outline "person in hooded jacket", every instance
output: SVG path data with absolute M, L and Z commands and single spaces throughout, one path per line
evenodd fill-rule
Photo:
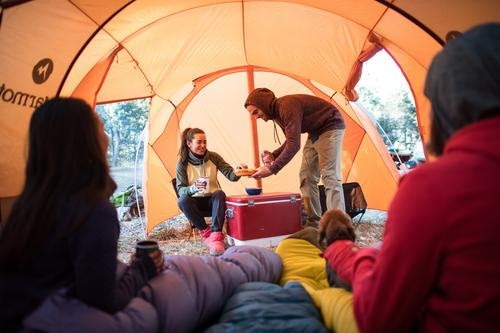
M 205 132 L 198 128 L 186 128 L 181 135 L 181 145 L 179 151 L 179 158 L 176 168 L 176 186 L 179 197 L 178 202 L 179 207 L 189 221 L 199 230 L 200 234 L 208 248 L 211 255 L 220 255 L 225 251 L 224 238 L 222 231 L 224 225 L 226 205 L 225 201 L 226 195 L 220 188 L 217 178 L 218 170 L 230 181 L 237 181 L 241 178 L 235 174 L 235 170 L 217 153 L 207 150 L 207 140 Z M 204 218 L 203 211 L 211 211 L 212 223 L 209 228 Z M 241 163 L 236 168 L 248 168 L 245 164 Z
M 433 60 L 426 77 L 425 92 L 431 103 L 431 130 L 428 151 L 436 155 L 437 159 L 418 167 L 403 177 L 388 212 L 383 241 L 380 247 L 367 247 L 358 251 L 351 267 L 343 265 L 344 258 L 333 255 L 353 246 L 349 241 L 333 242 L 328 249 L 331 254 L 329 264 L 340 274 L 352 269 L 353 300 L 355 316 L 360 332 L 500 332 L 500 258 L 497 254 L 500 242 L 500 211 L 497 207 L 499 202 L 500 168 L 500 23 L 478 26 L 449 41 Z
M 308 218 L 307 225 L 317 227 L 322 211 L 320 202 L 318 184 L 320 177 L 325 187 L 326 203 L 327 209 L 340 209 L 345 211 L 341 170 L 342 146 L 345 129 L 345 124 L 342 116 L 338 109 L 330 103 L 318 97 L 305 94 L 298 94 L 288 95 L 277 98 L 273 92 L 266 88 L 257 88 L 249 94 L 244 105 L 247 110 L 253 117 L 266 121 L 271 120 L 283 130 L 286 140 L 281 146 L 272 152 L 264 151 L 262 157 L 264 163 L 252 177 L 259 179 L 278 173 L 295 155 L 300 150 L 301 142 L 301 133 L 308 133 L 308 137 L 303 149 L 302 162 L 299 175 L 302 198 Z

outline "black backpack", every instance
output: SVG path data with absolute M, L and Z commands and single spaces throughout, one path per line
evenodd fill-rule
M 359 219 L 360 221 L 367 208 L 367 203 L 363 193 L 360 184 L 356 182 L 342 183 L 344 195 L 346 213 L 352 218 L 360 214 L 362 214 Z M 319 185 L 320 201 L 323 214 L 326 210 L 326 201 L 325 190 L 324 185 Z

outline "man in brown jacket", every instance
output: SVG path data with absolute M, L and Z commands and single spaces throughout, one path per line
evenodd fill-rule
M 263 178 L 279 172 L 293 157 L 299 151 L 301 144 L 301 133 L 308 133 L 308 137 L 304 147 L 300 172 L 300 187 L 306 212 L 308 216 L 308 225 L 317 226 L 322 211 L 320 203 L 318 185 L 320 177 L 325 187 L 327 209 L 338 208 L 345 211 L 341 170 L 342 145 L 345 129 L 345 124 L 341 114 L 332 104 L 316 96 L 301 94 L 287 95 L 276 99 L 273 92 L 266 88 L 257 88 L 249 94 L 244 106 L 251 115 L 258 119 L 271 120 L 280 126 L 284 133 L 286 138 L 285 142 L 278 148 L 272 152 L 264 151 L 262 155 L 265 163 L 252 177 L 257 178 Z

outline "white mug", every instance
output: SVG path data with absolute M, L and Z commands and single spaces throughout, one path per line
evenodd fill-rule
M 210 181 L 209 177 L 199 177 L 196 182 L 196 186 L 198 189 L 198 193 L 203 194 L 207 194 L 209 193 Z

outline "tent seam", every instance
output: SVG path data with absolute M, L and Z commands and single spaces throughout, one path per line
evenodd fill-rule
M 65 73 L 63 78 L 56 93 L 56 96 L 59 96 L 64 85 L 67 79 L 69 74 L 71 71 L 77 60 L 83 52 L 83 51 L 89 44 L 97 34 L 101 30 L 108 32 L 102 28 L 110 21 L 119 13 L 136 0 L 130 1 L 117 10 L 111 15 L 101 24 L 97 24 L 97 22 L 90 17 L 77 5 L 72 1 L 68 0 L 76 9 L 82 13 L 87 17 L 93 22 L 98 25 L 97 29 L 93 32 L 85 42 L 80 49 L 73 58 Z M 109 33 L 110 37 L 114 39 Z
M 385 0 L 374 0 L 376 1 L 400 14 L 401 15 L 416 25 L 428 34 L 442 46 L 445 44 L 444 40 L 436 33 L 430 28 L 417 19 L 413 16 L 396 5 L 394 4 L 397 0 L 391 0 L 393 1 L 389 2 Z
M 248 66 L 249 64 L 247 56 L 246 40 L 245 35 L 246 37 L 245 28 L 245 15 L 244 0 L 241 0 L 241 8 L 242 26 L 242 38 L 244 54 L 245 58 L 245 62 L 246 62 Z

